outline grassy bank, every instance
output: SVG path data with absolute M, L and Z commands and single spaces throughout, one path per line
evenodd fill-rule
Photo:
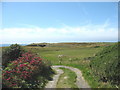
M 119 87 L 120 87 L 120 69 L 119 71 L 120 66 L 120 62 L 119 57 L 120 57 L 118 53 L 118 52 L 120 49 L 119 47 L 118 49 L 118 47 L 120 44 L 118 46 L 118 43 L 116 43 L 116 44 L 105 48 L 94 57 L 90 64 L 90 66 L 96 77 L 97 76 L 99 79 L 99 81 L 105 83 L 103 84 L 110 83 L 114 88 L 114 86 Z

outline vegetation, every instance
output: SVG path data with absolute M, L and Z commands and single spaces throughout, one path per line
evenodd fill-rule
M 99 77 L 99 80 L 105 83 L 110 82 L 112 85 L 116 85 L 120 87 L 120 69 L 119 71 L 120 67 L 120 62 L 118 58 L 120 57 L 120 54 L 118 57 L 118 44 L 116 44 L 105 48 L 100 52 L 97 54 L 96 55 L 93 59 L 90 64 L 90 66 L 92 70 L 97 77 Z
M 35 46 L 44 47 L 48 44 L 46 43 L 33 43 L 26 46 Z
M 51 79 L 51 75 L 54 74 L 54 73 L 50 66 L 52 66 L 46 61 L 45 61 L 41 58 L 30 52 L 25 52 L 27 53 L 22 54 L 20 58 L 19 56 L 16 60 L 13 60 L 10 58 L 12 60 L 7 63 L 9 65 L 3 69 L 2 78 L 3 84 L 3 88 L 41 88 L 45 86 L 46 82 L 50 79 Z M 11 51 L 10 54 L 8 54 L 8 57 L 10 57 L 9 55 L 11 55 Z M 12 46 L 15 46 L 13 45 L 9 47 L 11 48 L 9 49 L 11 49 Z M 17 46 L 19 45 L 14 45 Z
M 60 45 L 55 43 L 56 44 L 51 44 L 43 48 L 39 47 L 34 47 L 28 46 L 24 47 L 28 50 L 33 51 L 31 52 L 36 53 L 43 58 L 49 61 L 51 61 L 51 63 L 55 65 L 59 65 L 61 60 L 61 64 L 69 64 L 73 63 L 71 64 L 76 64 L 80 62 L 82 60 L 84 60 L 84 58 L 93 56 L 93 55 L 101 50 L 103 46 L 102 45 L 101 43 L 99 48 L 94 48 L 94 46 L 90 45 L 92 46 L 86 45 L 87 46 L 82 45 L 78 45 L 77 43 L 77 45 L 73 45 L 69 44 L 68 45 L 64 44 Z M 62 55 L 64 56 L 60 58 L 57 56 Z
M 57 86 L 57 88 L 77 88 L 76 83 L 75 85 L 76 80 L 76 76 L 77 77 L 75 73 L 68 69 L 63 68 L 59 68 L 61 69 L 65 72 L 60 76 Z
M 120 62 L 118 58 L 119 57 L 120 57 L 118 54 L 118 44 L 112 43 L 53 43 L 44 43 L 46 46 L 44 48 L 37 46 L 25 46 L 21 47 L 24 48 L 24 51 L 30 51 L 43 59 L 44 65 L 41 67 L 44 67 L 40 73 L 38 77 L 37 74 L 38 76 L 37 72 L 35 75 L 37 79 L 39 76 L 39 80 L 43 80 L 44 84 L 43 86 L 44 86 L 47 80 L 52 78 L 46 75 L 52 75 L 52 71 L 50 67 L 52 64 L 55 65 L 62 65 L 71 66 L 77 68 L 81 70 L 83 75 L 85 79 L 92 88 L 118 88 L 119 86 L 120 77 L 119 76 L 120 72 L 119 70 L 120 66 Z M 75 78 L 74 73 L 72 77 L 71 75 L 71 71 L 61 68 L 67 73 L 64 73 L 60 78 L 62 79 L 59 81 L 61 81 L 64 76 L 65 75 L 67 75 L 69 77 L 71 77 L 70 82 L 74 82 Z M 58 82 L 58 86 L 62 85 L 65 87 L 69 87 L 67 86 L 71 85 L 69 82 L 66 84 Z M 36 79 L 35 79 L 31 81 L 33 82 L 34 80 L 38 80 Z M 16 58 L 15 62 L 17 60 Z M 45 79 L 40 79 L 43 78 Z M 11 62 L 13 62 L 12 60 Z M 68 78 L 67 80 L 69 80 Z M 37 86 L 39 86 L 38 84 Z M 41 43 L 40 44 L 41 46 Z M 59 57 L 60 56 L 62 57 Z M 8 66 L 9 68 L 9 65 Z M 45 73 L 47 74 L 44 74 Z M 44 76 L 46 77 L 43 77 Z
M 120 75 L 118 74 L 120 74 L 119 70 L 120 66 L 119 68 L 120 63 L 119 65 L 120 62 L 118 58 L 119 57 L 118 54 L 118 49 L 119 49 L 118 46 L 117 42 L 114 46 L 114 44 L 110 46 L 105 47 L 92 57 L 89 59 L 81 60 L 81 62 L 80 63 L 75 65 L 76 64 L 70 64 L 67 66 L 72 66 L 80 69 L 81 70 L 84 77 L 92 88 L 119 88 Z
M 17 44 L 12 44 L 11 46 L 6 48 L 2 49 L 2 64 L 4 67 L 2 68 L 6 67 L 9 62 L 15 60 L 19 57 L 25 52 L 21 46 Z
M 107 82 L 106 83 L 100 80 L 99 81 L 99 76 L 96 76 L 94 71 L 91 67 L 92 61 L 95 61 L 93 60 L 97 57 L 96 55 L 106 48 L 114 46 L 114 43 L 56 43 L 54 44 L 50 43 L 52 44 L 47 44 L 47 46 L 43 48 L 39 47 L 29 47 L 31 46 L 24 47 L 29 50 L 30 50 L 35 53 L 36 53 L 43 58 L 48 60 L 49 62 L 50 60 L 53 65 L 63 65 L 72 66 L 77 68 L 81 70 L 84 77 L 89 84 L 92 88 L 116 88 L 116 84 L 114 85 L 112 85 L 109 81 Z M 57 57 L 60 55 L 62 55 L 62 57 Z M 114 54 L 118 54 L 116 51 Z M 112 49 L 111 53 L 113 51 Z M 100 71 L 102 69 L 101 67 Z M 98 65 L 100 65 L 99 63 Z

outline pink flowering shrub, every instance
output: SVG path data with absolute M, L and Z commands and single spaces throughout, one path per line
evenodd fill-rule
M 4 69 L 2 74 L 3 84 L 3 89 L 4 87 L 11 88 L 28 88 L 33 87 L 31 83 L 36 82 L 37 82 L 36 84 L 40 84 L 40 82 L 44 82 L 41 80 L 45 77 L 41 77 L 43 78 L 38 80 L 38 79 L 35 78 L 39 75 L 42 75 L 44 71 L 42 71 L 46 68 L 44 68 L 45 66 L 44 61 L 43 63 L 41 58 L 36 56 L 36 55 L 29 53 L 31 52 L 26 52 L 28 53 L 22 54 L 22 57 L 20 57 L 16 60 L 10 62 L 8 66 Z M 36 85 L 37 88 L 39 86 L 37 85 Z M 33 85 L 35 86 L 35 84 Z

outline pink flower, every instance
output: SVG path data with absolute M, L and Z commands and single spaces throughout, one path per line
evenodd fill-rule
M 12 84 L 13 86 L 18 84 Z
M 20 67 L 27 66 L 27 64 L 20 64 Z
M 17 71 L 17 73 L 20 73 L 20 71 Z
M 11 73 L 8 71 L 6 71 L 6 73 Z
M 10 77 L 7 79 L 5 80 L 10 80 L 11 78 Z
M 36 73 L 36 72 L 39 68 L 40 67 L 41 67 L 40 63 L 42 63 L 41 59 L 42 60 L 40 57 L 36 57 L 35 55 L 30 53 L 30 52 L 23 54 L 22 57 L 20 57 L 16 60 L 12 62 L 9 62 L 14 66 L 9 68 L 12 70 L 3 72 L 3 80 L 7 81 L 5 80 L 10 81 L 8 82 L 10 86 L 11 84 L 11 87 L 15 85 L 17 85 L 17 84 L 16 80 L 19 79 L 19 78 L 25 80 L 23 79 L 31 78 L 31 75 L 35 73 Z M 15 76 L 18 78 L 13 78 Z M 14 83 L 12 82 L 16 82 L 16 84 Z

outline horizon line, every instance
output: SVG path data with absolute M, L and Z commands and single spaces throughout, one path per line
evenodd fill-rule
M 26 44 L 39 43 L 106 43 L 110 42 L 111 43 L 120 42 L 120 41 L 74 41 L 70 42 L 72 41 L 66 42 L 68 41 L 64 42 L 65 41 L 61 42 L 63 41 L 59 42 L 37 42 L 25 43 L 0 43 L 1 44 Z

